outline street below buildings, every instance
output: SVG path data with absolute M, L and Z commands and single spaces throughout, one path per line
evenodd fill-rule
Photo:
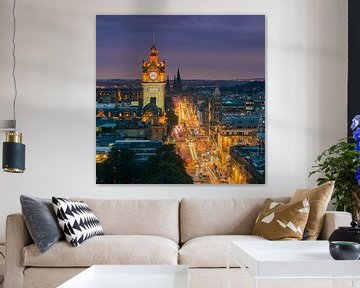
M 221 184 L 222 182 L 214 169 L 217 165 L 219 168 L 217 151 L 215 142 L 211 140 L 209 136 L 205 134 L 205 130 L 201 126 L 195 112 L 186 101 L 178 97 L 176 103 L 175 113 L 178 117 L 178 125 L 172 130 L 172 137 L 176 144 L 179 154 L 185 163 L 187 172 L 193 179 L 195 184 Z

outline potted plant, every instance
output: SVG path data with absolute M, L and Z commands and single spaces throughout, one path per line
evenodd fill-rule
M 322 184 L 329 181 L 335 181 L 334 192 L 332 196 L 333 202 L 337 211 L 347 211 L 353 214 L 353 219 L 359 223 L 360 217 L 360 115 L 356 115 L 352 122 L 351 128 L 353 131 L 353 139 L 356 141 L 346 141 L 349 139 L 342 139 L 336 144 L 325 150 L 317 157 L 316 162 L 317 164 L 313 166 L 313 170 L 309 173 L 309 177 L 315 174 L 319 173 L 317 180 L 318 185 Z

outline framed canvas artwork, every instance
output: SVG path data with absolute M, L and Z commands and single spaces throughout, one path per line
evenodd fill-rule
M 96 25 L 96 183 L 101 184 L 265 184 L 265 15 L 182 15 L 177 16 L 151 15 L 97 15 Z

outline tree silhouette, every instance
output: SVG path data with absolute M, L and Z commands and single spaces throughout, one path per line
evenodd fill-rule
M 128 149 L 120 149 L 114 146 L 110 151 L 106 160 L 102 163 L 97 164 L 97 184 L 109 184 L 132 183 L 136 183 L 139 176 L 138 172 L 139 166 L 134 160 L 135 156 L 134 152 Z
M 135 155 L 133 151 L 126 149 L 120 149 L 114 146 L 109 153 L 107 159 L 102 163 L 97 163 L 97 184 L 179 184 L 192 184 L 193 182 L 192 178 L 187 173 L 183 161 L 180 156 L 176 154 L 174 145 L 163 145 L 157 151 L 156 155 L 150 157 L 148 161 L 144 163 L 137 163 L 135 160 Z
M 143 183 L 166 184 L 192 184 L 193 182 L 192 178 L 187 174 L 184 164 L 184 162 L 179 155 L 176 154 L 174 145 L 163 145 L 158 151 L 155 156 L 150 157 L 144 168 L 141 181 Z

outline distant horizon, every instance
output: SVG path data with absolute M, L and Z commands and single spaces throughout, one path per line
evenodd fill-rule
M 117 79 L 135 79 L 140 78 L 142 61 L 147 59 L 155 35 L 155 45 L 159 51 L 159 58 L 166 61 L 165 71 L 171 81 L 179 68 L 183 80 L 228 80 L 265 78 L 265 15 L 180 15 L 176 16 L 162 15 L 97 15 L 96 20 L 96 80 Z
M 181 81 L 265 81 L 265 78 L 261 77 L 253 77 L 255 78 L 239 79 L 185 79 L 181 78 Z M 127 81 L 132 80 L 130 81 L 139 80 L 140 82 L 140 78 L 105 78 L 101 79 L 96 79 L 96 81 L 108 81 L 119 80 L 123 80 Z M 173 78 L 169 78 L 169 82 L 173 82 Z

